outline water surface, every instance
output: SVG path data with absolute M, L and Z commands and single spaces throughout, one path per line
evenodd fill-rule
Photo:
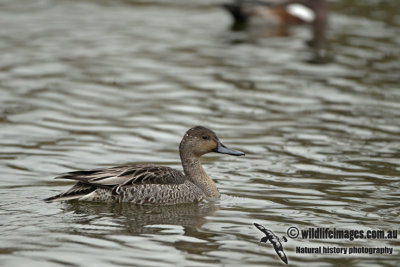
M 232 32 L 228 15 L 212 1 L 105 1 L 1 0 L 0 5 L 0 196 L 0 264 L 5 266 L 274 266 L 281 263 L 271 245 L 258 245 L 262 234 L 252 224 L 257 221 L 281 237 L 291 225 L 303 229 L 311 227 L 364 230 L 374 229 L 387 230 L 399 228 L 400 175 L 400 93 L 399 89 L 400 57 L 400 4 L 396 1 L 333 1 L 327 45 L 322 52 L 326 57 L 325 64 L 313 64 L 318 53 L 305 43 L 312 37 L 307 27 L 290 28 L 283 36 L 265 25 Z M 181 169 L 177 148 L 183 133 L 195 124 L 211 127 L 227 146 L 246 152 L 245 158 L 214 154 L 204 157 L 203 166 L 217 184 L 222 196 L 218 202 L 158 207 L 96 203 L 45 203 L 40 200 L 67 189 L 73 183 L 51 179 L 58 174 L 68 171 L 111 166 L 126 163 L 153 162 Z M 290 239 L 284 246 L 290 265 L 329 266 L 397 266 L 400 259 L 399 240 L 312 240 Z M 394 248 L 394 255 L 304 255 L 296 253 L 296 246 L 316 247 L 323 245 L 346 247 L 357 246 Z

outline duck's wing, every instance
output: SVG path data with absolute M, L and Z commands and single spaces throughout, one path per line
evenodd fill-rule
M 75 185 L 67 191 L 52 197 L 45 199 L 45 201 L 59 201 L 76 199 L 89 194 L 99 188 L 103 188 L 111 190 L 127 185 L 163 184 L 174 185 L 184 184 L 185 180 L 185 176 L 179 171 L 168 167 L 162 166 L 143 164 L 138 164 L 134 165 L 120 166 L 103 169 L 98 169 L 83 171 L 77 171 L 66 173 L 55 178 L 58 179 L 68 179 L 78 181 Z
M 140 184 L 179 184 L 185 182 L 185 176 L 179 171 L 169 167 L 144 164 L 120 166 L 103 169 L 97 169 L 85 171 L 77 171 L 66 173 L 55 178 L 58 179 L 69 179 L 78 181 L 82 183 L 100 187 L 104 187 Z

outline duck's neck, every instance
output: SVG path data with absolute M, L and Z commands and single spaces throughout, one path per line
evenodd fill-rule
M 204 170 L 200 162 L 198 157 L 182 152 L 181 151 L 180 155 L 185 176 L 201 189 L 202 189 L 206 196 L 212 198 L 219 197 L 220 195 L 217 188 L 215 184 L 207 174 Z

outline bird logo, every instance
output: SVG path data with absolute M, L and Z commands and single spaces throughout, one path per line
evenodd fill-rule
M 284 252 L 283 247 L 281 242 L 287 242 L 287 238 L 283 235 L 282 238 L 278 238 L 271 230 L 267 229 L 261 225 L 256 223 L 254 223 L 257 229 L 258 229 L 265 234 L 265 237 L 262 237 L 260 241 L 262 243 L 266 243 L 269 241 L 273 246 L 277 254 L 282 261 L 286 264 L 288 264 L 288 260 L 286 255 Z

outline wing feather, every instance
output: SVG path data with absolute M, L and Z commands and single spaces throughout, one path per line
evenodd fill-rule
M 66 173 L 55 178 L 58 179 L 67 179 L 79 181 L 79 182 L 96 186 L 107 186 L 126 185 L 130 184 L 134 185 L 145 184 L 182 184 L 185 180 L 185 176 L 179 171 L 168 167 L 143 164 L 137 164 L 135 165 L 121 166 L 104 169 L 97 169 L 86 171 L 78 171 Z
M 96 186 L 91 185 L 82 183 L 83 182 L 78 182 L 71 188 L 65 192 L 59 194 L 45 199 L 43 200 L 48 202 L 55 201 L 70 200 L 79 198 L 92 192 L 96 190 Z

